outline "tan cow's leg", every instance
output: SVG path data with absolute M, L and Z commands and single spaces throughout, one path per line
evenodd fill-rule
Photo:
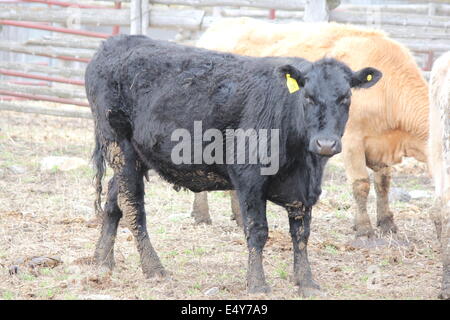
M 343 140 L 343 153 L 346 172 L 348 181 L 352 184 L 353 195 L 357 205 L 354 223 L 354 228 L 357 238 L 363 237 L 372 238 L 374 237 L 374 231 L 371 225 L 367 210 L 367 201 L 370 188 L 370 183 L 369 176 L 367 171 L 364 147 L 361 141 L 359 142 L 348 139 Z
M 241 212 L 240 213 L 239 200 L 236 191 L 232 191 L 230 192 L 231 204 L 231 209 L 232 211 L 231 220 L 235 220 L 237 225 L 241 227 L 243 226 L 243 222 Z
M 377 197 L 377 226 L 380 228 L 381 234 L 385 234 L 396 233 L 398 229 L 394 222 L 393 213 L 389 209 L 389 193 L 391 177 L 391 168 L 387 166 L 374 172 L 374 179 L 375 189 Z
M 194 200 L 193 207 L 191 215 L 194 219 L 196 224 L 200 224 L 204 223 L 207 224 L 211 224 L 212 222 L 210 217 L 209 210 L 207 193 L 206 191 L 204 192 L 194 193 Z
M 368 196 L 370 189 L 370 182 L 369 177 L 365 179 L 360 179 L 353 181 L 352 185 L 353 189 L 353 193 L 357 206 L 357 210 L 355 216 L 354 229 L 356 232 L 356 237 L 361 237 L 374 238 L 374 231 L 371 224 L 370 219 L 367 212 L 367 202 Z

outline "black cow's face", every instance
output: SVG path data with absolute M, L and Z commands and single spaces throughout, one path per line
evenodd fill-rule
M 373 68 L 365 68 L 357 72 L 353 72 L 348 66 L 334 59 L 326 58 L 313 63 L 309 67 L 302 71 L 290 65 L 283 66 L 281 69 L 282 73 L 286 74 L 287 83 L 292 80 L 287 79 L 291 78 L 295 79 L 298 85 L 298 89 L 291 93 L 297 95 L 298 99 L 298 106 L 303 109 L 306 130 L 309 141 L 309 151 L 320 155 L 330 157 L 342 151 L 341 141 L 349 115 L 349 108 L 351 100 L 351 88 L 369 88 L 379 81 L 382 75 L 381 72 Z

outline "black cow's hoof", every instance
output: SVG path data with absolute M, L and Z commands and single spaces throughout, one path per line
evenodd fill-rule
M 298 291 L 299 295 L 305 298 L 316 297 L 321 297 L 325 295 L 325 294 L 321 289 L 320 285 L 315 282 L 314 280 L 310 279 L 309 280 L 305 280 L 298 283 L 299 287 Z
M 258 286 L 253 286 L 248 288 L 248 293 L 251 294 L 267 294 L 271 292 L 271 288 L 267 285 L 260 285 Z
M 114 258 L 110 256 L 110 255 L 103 259 L 98 256 L 99 255 L 94 255 L 94 258 L 88 257 L 83 261 L 79 261 L 80 264 L 84 264 L 88 265 L 91 264 L 95 264 L 101 268 L 105 270 L 108 269 L 106 270 L 112 271 L 115 267 L 115 263 Z

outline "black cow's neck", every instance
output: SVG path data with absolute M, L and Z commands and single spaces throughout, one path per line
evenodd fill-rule
M 302 161 L 308 151 L 307 130 L 304 118 L 303 106 L 297 97 L 288 93 L 284 95 L 283 103 L 284 113 L 284 118 L 281 124 L 281 130 L 279 130 L 285 134 L 285 139 L 284 141 L 287 158 L 293 161 Z
M 316 154 L 309 151 L 309 142 L 307 125 L 305 121 L 301 97 L 286 92 L 278 102 L 283 104 L 283 116 L 280 125 L 280 133 L 285 136 L 280 138 L 280 176 L 274 180 L 278 183 L 289 185 L 288 189 L 292 190 L 292 194 L 285 194 L 286 197 L 285 202 L 298 201 L 309 207 L 313 206 L 319 198 L 321 193 L 321 183 L 325 166 L 327 162 L 328 158 Z

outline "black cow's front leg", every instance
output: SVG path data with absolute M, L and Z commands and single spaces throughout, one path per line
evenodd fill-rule
M 119 221 L 122 216 L 122 212 L 118 206 L 117 202 L 118 188 L 118 180 L 116 175 L 114 175 L 109 182 L 108 187 L 107 200 L 105 206 L 105 213 L 103 216 L 101 235 L 96 247 L 94 256 L 95 262 L 99 265 L 104 266 L 110 269 L 114 268 L 114 244 L 117 232 Z
M 294 281 L 299 287 L 299 293 L 305 297 L 317 295 L 321 294 L 320 287 L 313 279 L 310 265 L 307 254 L 307 245 L 310 232 L 311 212 L 311 208 L 305 208 L 303 211 L 302 208 L 294 207 L 296 208 L 288 208 L 288 212 L 290 228 L 290 232 L 293 244 L 294 260 Z
M 135 152 L 132 146 L 127 140 L 123 140 L 120 145 L 122 153 L 122 165 L 119 171 L 119 179 L 118 204 L 123 213 L 129 228 L 133 235 L 139 252 L 143 271 L 146 277 L 161 276 L 165 276 L 166 272 L 161 263 L 159 258 L 150 241 L 146 225 L 146 215 L 144 207 L 144 180 L 143 182 L 144 171 L 139 166 Z
M 248 293 L 266 293 L 270 292 L 270 288 L 266 283 L 264 271 L 262 262 L 263 258 L 263 249 L 268 238 L 268 226 L 266 216 L 266 200 L 263 200 L 262 193 L 256 190 L 238 189 L 238 196 L 242 215 L 246 239 L 249 252 L 247 276 Z

